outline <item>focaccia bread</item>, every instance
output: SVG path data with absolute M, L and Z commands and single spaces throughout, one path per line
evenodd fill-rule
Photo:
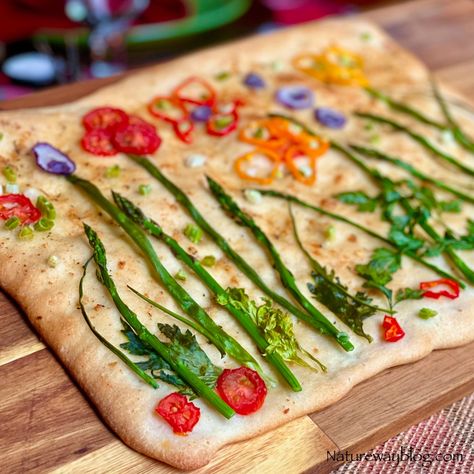
M 57 107 L 1 113 L 0 167 L 15 166 L 21 191 L 32 187 L 48 197 L 57 210 L 56 224 L 50 232 L 36 233 L 32 241 L 20 241 L 15 234 L 0 227 L 0 284 L 22 307 L 32 324 L 91 399 L 109 425 L 122 440 L 137 451 L 185 470 L 205 465 L 222 446 L 254 436 L 336 402 L 356 384 L 389 367 L 418 360 L 436 349 L 452 347 L 474 340 L 474 292 L 468 286 L 457 299 L 409 300 L 398 304 L 396 317 L 406 336 L 395 344 L 384 341 L 382 328 L 383 312 L 366 319 L 364 329 L 374 338 L 372 343 L 356 335 L 307 292 L 311 268 L 295 241 L 286 202 L 267 197 L 255 205 L 244 199 L 240 190 L 249 185 L 234 172 L 234 159 L 249 150 L 249 145 L 239 141 L 235 132 L 220 139 L 198 132 L 192 144 L 181 143 L 167 124 L 153 120 L 146 107 L 152 97 L 167 94 L 189 76 L 199 76 L 211 82 L 223 100 L 245 99 L 240 112 L 240 124 L 263 118 L 270 112 L 289 112 L 274 100 L 275 90 L 282 85 L 299 84 L 313 89 L 318 105 L 339 109 L 349 118 L 343 131 L 323 130 L 324 134 L 344 142 L 367 142 L 372 136 L 351 113 L 356 110 L 378 111 L 388 116 L 392 113 L 360 88 L 324 84 L 292 67 L 292 58 L 303 52 L 317 53 L 333 43 L 362 55 L 366 74 L 375 88 L 389 92 L 442 121 L 438 106 L 430 94 L 429 74 L 425 67 L 369 22 L 346 18 L 315 23 L 215 48 L 145 70 L 80 100 Z M 160 184 L 123 154 L 108 158 L 95 157 L 81 149 L 82 117 L 93 108 L 106 105 L 121 108 L 156 124 L 163 143 L 151 158 L 161 171 L 184 190 L 199 210 L 272 289 L 288 297 L 266 253 L 249 231 L 227 217 L 206 187 L 204 175 L 214 177 L 257 222 L 274 243 L 305 295 L 339 328 L 348 333 L 356 349 L 349 353 L 295 318 L 294 322 L 298 343 L 325 364 L 328 370 L 325 374 L 291 364 L 303 388 L 301 392 L 292 392 L 258 353 L 255 344 L 190 271 L 183 285 L 212 318 L 254 355 L 277 384 L 269 389 L 263 408 L 251 415 L 226 419 L 199 398 L 193 402 L 201 408 L 201 419 L 188 436 L 177 436 L 154 411 L 157 401 L 175 389 L 161 382 L 156 390 L 146 385 L 93 335 L 78 309 L 78 287 L 84 263 L 92 253 L 83 232 L 83 222 L 96 229 L 107 249 L 108 267 L 124 300 L 154 334 L 157 322 L 170 322 L 170 318 L 136 297 L 127 288 L 128 284 L 174 311 L 181 312 L 171 297 L 153 278 L 149 266 L 125 233 L 78 189 L 60 177 L 43 173 L 36 165 L 31 150 L 37 141 L 50 143 L 74 159 L 79 175 L 95 183 L 108 198 L 112 189 L 132 199 L 198 259 L 213 254 L 218 262 L 209 270 L 223 287 L 242 287 L 257 302 L 263 295 L 206 236 L 195 246 L 181 232 L 192 220 L 188 214 Z M 348 226 L 293 205 L 302 242 L 321 263 L 335 271 L 354 293 L 365 281 L 353 271 L 356 264 L 366 263 L 380 243 Z M 344 215 L 386 235 L 390 226 L 376 213 L 362 213 L 334 198 L 339 192 L 361 190 L 375 196 L 378 187 L 340 153 L 331 149 L 317 163 L 317 183 L 308 187 L 286 175 L 270 186 Z M 390 131 L 377 137 L 386 153 L 403 157 L 429 175 L 443 179 L 450 175 L 457 186 L 469 186 L 469 178 L 446 168 L 410 138 Z M 91 270 L 85 280 L 86 304 L 95 328 L 116 346 L 123 342 L 119 313 Z M 403 256 L 401 269 L 394 275 L 390 288 L 418 288 L 420 282 L 438 279 L 434 273 Z M 161 242 L 152 242 L 165 267 L 174 275 L 183 266 Z M 224 357 L 200 335 L 196 337 L 216 365 L 227 369 L 237 365 L 231 358 Z M 463 234 L 466 217 L 472 216 L 472 205 L 465 203 L 461 213 L 445 215 L 451 227 Z M 251 71 L 260 74 L 268 84 L 264 90 L 250 91 L 243 85 L 243 77 Z M 438 143 L 440 132 L 404 116 L 401 121 Z M 311 109 L 290 113 L 318 131 Z M 187 166 L 186 159 L 194 153 L 208 158 L 200 169 Z M 385 163 L 377 166 L 396 180 L 407 174 Z M 428 321 L 417 317 L 419 309 L 428 306 L 439 313 Z M 105 176 L 106 168 L 118 163 L 121 176 L 112 179 Z M 473 123 L 460 113 L 459 120 L 468 132 L 474 132 Z M 145 197 L 136 191 L 141 184 L 151 185 L 151 192 Z M 447 271 L 452 271 L 440 255 L 431 260 Z M 329 242 L 324 234 L 331 223 L 336 236 Z M 222 70 L 230 74 L 224 82 L 214 79 Z M 468 152 L 455 150 L 460 160 L 469 161 Z M 474 260 L 470 252 L 463 252 L 463 259 L 472 265 Z M 375 303 L 383 306 L 385 301 L 374 293 Z M 48 264 L 52 255 L 58 259 L 55 268 Z

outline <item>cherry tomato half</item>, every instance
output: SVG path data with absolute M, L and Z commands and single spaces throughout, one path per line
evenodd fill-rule
M 162 399 L 155 409 L 156 413 L 163 417 L 168 424 L 172 427 L 174 433 L 182 435 L 190 433 L 200 418 L 200 409 L 191 402 L 187 400 L 186 396 L 176 392 L 174 392 Z
M 246 367 L 241 367 L 236 369 L 224 369 L 218 379 L 216 388 L 221 398 L 239 414 L 246 415 L 253 413 L 260 409 L 263 404 L 267 394 L 267 389 L 264 381 L 256 371 Z
M 111 132 L 114 131 L 117 127 L 125 125 L 128 121 L 128 115 L 122 110 L 117 108 L 107 107 L 101 107 L 92 110 L 83 117 L 82 123 L 87 131 L 98 130 L 102 130 Z
M 41 217 L 41 212 L 32 203 L 29 198 L 21 194 L 9 194 L 0 196 L 0 220 L 6 220 L 12 217 L 18 217 L 22 224 L 31 224 L 37 222 Z
M 117 154 L 117 150 L 113 142 L 112 134 L 104 130 L 99 129 L 95 130 L 87 131 L 83 137 L 82 136 L 81 142 L 83 149 L 95 155 L 102 156 L 112 156 Z
M 155 129 L 148 124 L 144 125 L 136 124 L 132 125 L 130 124 L 117 130 L 113 138 L 113 142 L 118 150 L 122 152 L 141 155 L 154 153 L 159 147 L 161 143 L 161 139 L 157 134 Z

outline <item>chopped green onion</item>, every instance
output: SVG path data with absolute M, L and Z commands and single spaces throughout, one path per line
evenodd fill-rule
M 107 168 L 105 172 L 105 177 L 108 178 L 118 178 L 120 175 L 121 170 L 119 166 L 120 165 L 115 164 Z
M 157 108 L 158 108 L 161 110 L 168 110 L 171 108 L 171 104 L 169 100 L 163 99 L 159 99 L 156 103 Z
M 0 134 L 0 142 L 4 137 L 4 135 L 1 131 Z
M 367 121 L 364 126 L 364 130 L 368 131 L 372 131 L 374 128 L 374 123 L 370 121 Z
M 52 220 L 44 217 L 34 224 L 34 230 L 38 232 L 43 232 L 51 230 L 54 226 L 54 220 Z
M 56 268 L 59 262 L 59 257 L 55 256 L 57 255 L 52 255 L 48 258 L 47 262 L 49 267 L 54 268 Z
M 226 116 L 222 117 L 216 118 L 214 123 L 217 129 L 223 129 L 230 125 L 233 122 L 234 118 L 235 117 L 230 116 Z
M 374 135 L 369 138 L 369 140 L 370 144 L 374 145 L 379 144 L 381 140 L 381 136 L 377 134 Z
M 336 228 L 335 226 L 331 224 L 325 230 L 325 237 L 327 241 L 334 241 L 336 237 Z
M 418 316 L 421 318 L 426 320 L 431 318 L 437 315 L 438 313 L 437 311 L 429 308 L 423 308 L 419 310 Z
M 20 223 L 21 222 L 19 218 L 15 216 L 13 216 L 11 217 L 5 221 L 4 226 L 7 230 L 12 230 L 16 228 Z
M 257 127 L 253 134 L 253 137 L 258 139 L 262 139 L 265 138 L 266 132 L 266 130 L 262 127 Z
M 200 262 L 203 266 L 211 267 L 215 265 L 216 261 L 216 257 L 212 255 L 207 255 L 209 256 L 205 256 Z
M 15 183 L 7 183 L 5 187 L 6 192 L 12 194 L 18 194 L 19 192 L 19 185 Z
M 138 188 L 138 192 L 140 195 L 145 196 L 151 193 L 151 185 L 147 184 L 140 184 Z
M 371 40 L 372 38 L 372 34 L 369 32 L 364 32 L 360 34 L 360 39 L 363 41 L 367 41 L 367 42 Z
M 56 217 L 56 212 L 53 204 L 45 197 L 41 195 L 37 197 L 36 206 L 40 211 L 43 217 L 49 220 L 53 221 Z
M 176 280 L 185 281 L 186 281 L 187 277 L 186 272 L 185 274 L 184 270 L 180 269 L 175 275 L 174 277 Z
M 262 201 L 262 197 L 261 193 L 257 190 L 251 189 L 245 189 L 244 192 L 244 196 L 247 201 L 253 204 L 258 204 Z
M 12 167 L 8 165 L 8 166 L 5 167 L 2 172 L 8 183 L 12 183 L 12 184 L 16 183 L 17 177 L 16 173 L 13 167 Z
M 183 232 L 184 234 L 192 243 L 197 244 L 201 241 L 203 234 L 203 232 L 201 228 L 194 224 L 190 223 L 185 228 Z
M 283 68 L 283 62 L 279 61 L 273 61 L 271 64 L 271 68 L 275 71 L 281 71 Z
M 33 230 L 28 226 L 26 226 L 22 228 L 19 233 L 18 236 L 19 239 L 22 240 L 28 241 L 33 239 L 34 235 Z
M 231 74 L 229 71 L 223 71 L 215 75 L 215 79 L 219 81 L 224 81 L 230 78 Z

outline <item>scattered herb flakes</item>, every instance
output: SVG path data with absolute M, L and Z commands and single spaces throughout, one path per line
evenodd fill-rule
M 174 278 L 180 281 L 184 281 L 183 282 L 187 280 L 187 276 L 183 269 L 181 269 L 175 274 Z

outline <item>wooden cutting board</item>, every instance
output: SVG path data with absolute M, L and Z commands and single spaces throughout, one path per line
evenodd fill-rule
M 64 371 L 56 359 L 39 340 L 16 305 L 5 294 L 0 295 L 0 471 L 11 473 L 138 473 L 179 474 L 177 470 L 136 453 L 125 446 L 109 431 L 84 395 Z M 341 401 L 323 411 L 301 418 L 263 436 L 224 448 L 207 468 L 197 471 L 201 473 L 272 473 L 277 469 L 286 474 L 305 472 L 328 472 L 339 464 L 328 457 L 328 453 L 345 452 L 359 453 L 371 448 L 460 398 L 474 391 L 474 343 L 457 349 L 438 351 L 416 363 L 389 369 L 356 387 Z M 380 24 L 405 47 L 413 51 L 445 82 L 454 86 L 467 95 L 474 96 L 474 2 L 467 0 L 417 0 L 371 12 L 368 16 Z M 115 79 L 81 83 L 36 94 L 15 101 L 0 103 L 0 109 L 49 105 L 67 101 L 81 96 Z

